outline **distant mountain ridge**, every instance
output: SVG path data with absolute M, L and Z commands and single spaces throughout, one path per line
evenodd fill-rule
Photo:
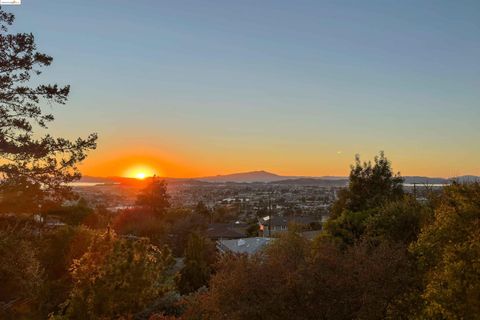
M 338 186 L 345 185 L 348 181 L 348 177 L 334 176 L 322 176 L 318 177 L 308 176 L 284 176 L 262 170 L 254 171 L 221 175 L 192 178 L 171 178 L 167 177 L 163 178 L 170 183 L 196 183 L 200 184 L 205 183 L 269 183 L 289 184 L 310 185 L 321 185 Z M 405 183 L 410 184 L 447 184 L 456 181 L 461 183 L 466 182 L 480 182 L 480 176 L 467 175 L 451 178 L 446 178 L 419 176 L 404 176 Z M 84 176 L 81 181 L 95 183 L 120 183 L 138 181 L 136 178 L 114 177 L 100 177 Z
M 480 182 L 480 176 L 469 175 L 465 175 L 463 176 L 454 177 L 448 178 L 439 178 L 419 176 L 406 176 L 404 177 L 405 181 L 405 183 L 410 184 L 448 184 L 452 182 L 453 181 L 455 181 L 459 183 L 474 182 Z
M 317 177 L 313 176 L 283 176 L 262 170 L 256 171 L 213 176 L 197 178 L 192 179 L 195 180 L 210 182 L 238 182 L 242 183 L 255 182 L 270 182 L 293 183 L 295 182 L 301 184 L 318 182 L 323 181 L 331 181 L 334 185 L 333 181 L 341 182 L 339 183 L 348 181 L 348 176 L 321 176 Z M 480 177 L 472 175 L 465 175 L 463 176 L 447 178 L 420 176 L 404 176 L 405 183 L 410 184 L 416 183 L 417 184 L 447 184 L 453 181 L 462 182 L 480 182 Z
M 284 180 L 289 177 L 282 176 L 272 173 L 265 171 L 261 170 L 259 171 L 253 171 L 249 172 L 237 173 L 222 175 L 202 177 L 198 178 L 193 178 L 196 180 L 210 182 L 272 182 L 277 181 Z

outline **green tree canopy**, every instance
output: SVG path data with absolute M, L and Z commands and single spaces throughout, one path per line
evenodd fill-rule
M 390 160 L 389 162 L 382 151 L 379 156 L 375 157 L 374 164 L 367 162 L 362 163 L 358 155 L 355 157 L 355 164 L 351 166 L 351 170 L 349 180 L 348 187 L 340 191 L 337 199 L 332 207 L 331 214 L 329 221 L 325 224 L 323 236 L 333 240 L 342 246 L 353 244 L 363 236 L 369 224 L 377 223 L 378 224 L 383 223 L 386 218 L 382 216 L 386 212 L 391 212 L 393 208 L 389 209 L 387 208 L 390 203 L 398 201 L 403 201 L 404 196 L 403 187 L 403 178 L 398 174 L 394 174 L 391 168 Z M 374 233 L 377 231 L 371 228 L 369 231 Z M 377 217 L 377 222 L 372 220 L 373 217 Z M 408 223 L 408 221 L 402 221 L 402 223 Z M 410 218 L 404 216 L 405 220 Z M 403 210 L 409 206 L 404 206 Z
M 381 151 L 380 154 L 374 158 L 374 163 L 368 162 L 361 162 L 359 154 L 355 158 L 355 164 L 351 166 L 349 178 L 348 187 L 339 193 L 338 199 L 334 204 L 332 210 L 333 217 L 339 216 L 345 210 L 356 212 L 377 208 L 382 204 L 388 201 L 401 199 L 403 195 L 403 179 L 399 173 L 394 174 L 390 162 Z
M 435 210 L 434 222 L 426 227 L 420 235 L 417 243 L 412 246 L 412 250 L 418 258 L 420 268 L 425 274 L 425 287 L 422 295 L 425 305 L 423 317 L 433 319 L 477 319 L 480 314 L 480 183 L 465 185 L 453 185 L 445 188 L 439 205 Z

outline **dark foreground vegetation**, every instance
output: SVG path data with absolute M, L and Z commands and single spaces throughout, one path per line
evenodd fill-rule
M 306 240 L 294 228 L 255 255 L 218 254 L 213 242 L 205 237 L 205 228 L 211 213 L 201 204 L 193 210 L 171 208 L 166 187 L 162 181 L 155 180 L 140 194 L 135 208 L 114 214 L 102 207 L 93 208 L 85 201 L 78 198 L 66 184 L 80 177 L 75 164 L 84 159 L 87 151 L 95 148 L 96 135 L 74 141 L 32 134 L 34 128 L 46 129 L 53 116 L 42 113 L 41 102 L 65 104 L 70 88 L 53 85 L 28 86 L 30 76 L 39 74 L 38 68 L 50 65 L 52 58 L 36 51 L 33 34 L 8 34 L 8 28 L 13 22 L 13 16 L 0 10 L 0 90 L 0 319 L 475 319 L 480 318 L 480 184 L 453 184 L 418 200 L 415 194 L 404 194 L 401 176 L 393 173 L 389 162 L 382 153 L 371 163 L 361 163 L 358 158 L 352 167 L 348 186 L 339 194 L 321 234 L 314 241 Z
M 255 255 L 217 254 L 213 243 L 205 237 L 205 218 L 197 212 L 168 209 L 168 196 L 161 182 L 155 181 L 151 184 L 158 193 L 145 191 L 156 196 L 148 199 L 140 195 L 138 208 L 114 215 L 79 205 L 62 208 L 66 225 L 54 227 L 33 221 L 30 216 L 20 214 L 2 216 L 0 228 L 0 316 L 6 319 L 333 319 L 477 319 L 480 313 L 480 184 L 454 184 L 431 194 L 428 200 L 420 203 L 412 194 L 403 194 L 399 177 L 392 175 L 388 161 L 381 155 L 373 165 L 357 163 L 352 169 L 349 187 L 344 190 L 332 209 L 331 219 L 325 224 L 322 233 L 313 241 L 307 240 L 293 229 Z M 183 257 L 182 264 L 178 266 L 179 257 Z

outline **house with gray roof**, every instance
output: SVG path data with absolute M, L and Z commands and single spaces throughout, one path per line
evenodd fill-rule
M 265 237 L 269 237 L 281 234 L 289 230 L 289 226 L 296 225 L 302 227 L 307 227 L 318 222 L 315 218 L 307 216 L 290 216 L 288 217 L 277 215 L 273 216 L 268 216 L 264 217 L 259 220 L 259 225 L 260 233 Z
M 217 248 L 220 253 L 227 253 L 246 254 L 250 255 L 254 254 L 258 252 L 264 248 L 275 239 L 270 238 L 256 237 L 252 237 L 250 238 L 246 238 L 226 240 L 217 240 Z

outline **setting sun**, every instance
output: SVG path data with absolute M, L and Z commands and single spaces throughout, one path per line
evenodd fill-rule
M 144 172 L 140 172 L 138 173 L 134 176 L 138 179 L 145 179 L 146 175 Z
M 130 168 L 125 172 L 123 176 L 131 178 L 134 178 L 142 180 L 148 177 L 155 176 L 153 175 L 158 175 L 158 170 L 152 168 L 152 167 L 145 165 L 138 165 Z

